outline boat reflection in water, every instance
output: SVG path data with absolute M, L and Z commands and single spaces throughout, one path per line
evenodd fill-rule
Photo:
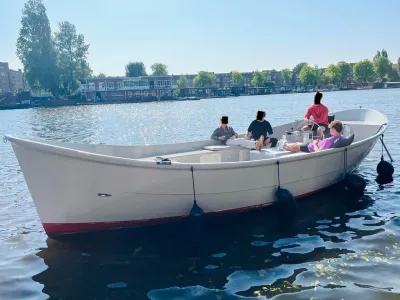
M 314 267 L 322 260 L 330 260 L 331 271 L 338 274 L 318 278 L 323 286 L 325 281 L 335 282 L 336 287 L 351 285 L 343 274 L 339 273 L 340 265 L 355 253 L 346 249 L 346 245 L 354 240 L 376 234 L 383 231 L 379 223 L 372 224 L 373 217 L 364 211 L 375 201 L 367 194 L 358 199 L 346 199 L 346 194 L 338 184 L 326 191 L 305 198 L 300 202 L 298 215 L 294 226 L 285 226 L 275 208 L 269 207 L 234 215 L 204 218 L 200 230 L 194 234 L 189 222 L 136 229 L 123 229 L 60 237 L 56 240 L 47 239 L 47 247 L 37 253 L 49 268 L 32 278 L 45 286 L 43 292 L 53 298 L 76 299 L 169 299 L 180 296 L 186 299 L 205 299 L 214 298 L 218 295 L 224 299 L 233 299 L 240 295 L 248 297 L 255 295 L 267 285 L 269 296 L 280 293 L 313 292 L 315 287 L 311 282 L 318 270 Z M 330 287 L 326 292 L 333 292 Z

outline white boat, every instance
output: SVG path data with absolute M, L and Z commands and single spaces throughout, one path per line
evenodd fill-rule
M 345 148 L 335 148 L 314 153 L 292 153 L 285 151 L 266 149 L 257 151 L 236 147 L 218 146 L 218 141 L 208 140 L 164 145 L 120 146 L 97 144 L 64 143 L 34 138 L 25 138 L 9 135 L 5 137 L 11 143 L 23 173 L 43 226 L 48 235 L 82 232 L 93 230 L 140 226 L 184 218 L 188 216 L 193 204 L 193 196 L 192 166 L 197 203 L 203 209 L 205 214 L 218 214 L 246 210 L 273 204 L 278 184 L 278 160 L 281 187 L 287 189 L 297 198 L 313 193 L 330 186 L 343 179 L 346 171 L 350 172 L 357 168 L 374 146 L 378 139 L 386 130 L 388 121 L 385 115 L 373 110 L 354 109 L 334 113 L 335 119 L 340 120 L 346 125 L 348 132 L 355 135 L 354 142 Z M 282 136 L 286 130 L 298 125 L 303 121 L 296 121 L 273 128 L 275 136 Z M 170 159 L 171 165 L 156 164 L 155 159 L 158 155 Z

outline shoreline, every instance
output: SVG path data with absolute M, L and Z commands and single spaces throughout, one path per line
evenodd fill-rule
M 297 94 L 312 93 L 316 91 L 313 91 L 306 90 L 304 91 L 295 92 L 291 91 L 270 93 L 258 94 L 250 94 L 228 95 L 220 95 L 222 96 L 215 95 L 207 97 L 199 97 L 195 96 L 191 97 L 169 97 L 166 99 L 148 98 L 150 97 L 144 98 L 140 97 L 123 100 L 115 101 L 99 101 L 95 102 L 89 101 L 82 101 L 82 99 L 54 100 L 41 100 L 40 103 L 33 104 L 18 104 L 0 105 L 0 111 L 3 110 L 29 109 L 34 108 L 53 108 L 71 106 L 84 106 L 101 105 L 120 104 L 143 103 L 159 102 L 194 101 L 207 99 L 226 98 L 234 97 L 251 96 L 264 96 L 282 94 Z M 357 91 L 368 90 L 379 90 L 384 89 L 382 88 L 365 88 L 363 89 L 355 89 L 333 90 L 320 90 L 324 93 L 329 92 Z M 397 89 L 394 87 L 392 88 L 384 88 L 385 89 Z M 48 101 L 50 103 L 45 103 Z

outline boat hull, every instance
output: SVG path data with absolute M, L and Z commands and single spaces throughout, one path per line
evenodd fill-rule
M 197 202 L 206 214 L 218 214 L 253 209 L 272 204 L 276 200 L 275 195 L 278 185 L 278 160 L 281 187 L 287 189 L 297 198 L 328 187 L 343 179 L 345 172 L 354 170 L 370 152 L 377 140 L 378 136 L 347 147 L 347 166 L 344 165 L 345 149 L 333 149 L 300 156 L 290 156 L 282 159 L 262 160 L 248 163 L 204 164 L 184 164 L 158 165 L 151 163 L 139 165 L 132 159 L 119 159 L 101 156 L 95 157 L 83 152 L 50 149 L 23 141 L 11 141 L 44 228 L 48 236 L 94 230 L 147 225 L 182 219 L 188 216 L 193 204 L 193 186 L 191 168 L 193 166 Z

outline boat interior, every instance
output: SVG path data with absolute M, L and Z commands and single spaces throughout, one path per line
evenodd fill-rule
M 225 146 L 218 142 L 214 145 L 204 145 L 199 149 L 192 151 L 173 153 L 161 156 L 162 158 L 166 158 L 172 162 L 187 163 L 216 163 L 233 162 L 248 161 L 275 158 L 275 157 L 308 155 L 308 153 L 300 152 L 295 153 L 284 150 L 281 150 L 276 147 L 272 148 L 268 146 L 263 147 L 260 151 L 248 149 L 238 146 Z M 348 121 L 344 123 L 343 135 L 347 137 L 354 134 L 354 139 L 353 143 L 367 138 L 375 134 L 381 126 L 381 124 L 373 124 L 360 121 Z M 293 124 L 287 124 L 273 128 L 275 136 L 279 138 L 286 133 L 286 130 L 291 130 Z M 301 135 L 291 138 L 287 135 L 286 136 L 288 142 L 303 142 L 303 136 Z M 139 159 L 141 160 L 146 161 L 156 161 L 157 155 L 145 157 Z M 303 123 L 300 121 L 296 121 L 295 126 Z M 311 137 L 307 142 L 312 142 Z M 245 135 L 241 135 L 238 137 L 242 137 Z
M 293 153 L 283 150 L 279 150 L 277 147 L 273 148 L 264 147 L 261 151 L 248 149 L 238 146 L 224 146 L 219 141 L 215 141 L 209 140 L 183 143 L 156 145 L 130 146 L 120 146 L 101 144 L 86 144 L 64 143 L 50 141 L 46 141 L 46 143 L 66 148 L 110 156 L 126 158 L 155 163 L 158 158 L 167 159 L 172 162 L 179 163 L 213 163 L 236 162 L 266 159 L 290 155 L 310 155 L 303 152 Z M 342 134 L 346 137 L 354 134 L 353 144 L 375 135 L 382 128 L 382 124 L 387 123 L 386 117 L 378 112 L 371 110 L 358 109 L 340 112 L 331 115 L 330 119 L 341 120 L 344 125 Z M 288 142 L 303 142 L 303 135 L 299 134 L 300 140 L 291 140 L 291 136 L 287 135 L 287 131 L 293 132 L 305 125 L 301 119 L 293 122 L 278 126 L 273 128 L 275 137 L 279 139 L 286 133 Z M 308 142 L 312 142 L 311 138 Z

